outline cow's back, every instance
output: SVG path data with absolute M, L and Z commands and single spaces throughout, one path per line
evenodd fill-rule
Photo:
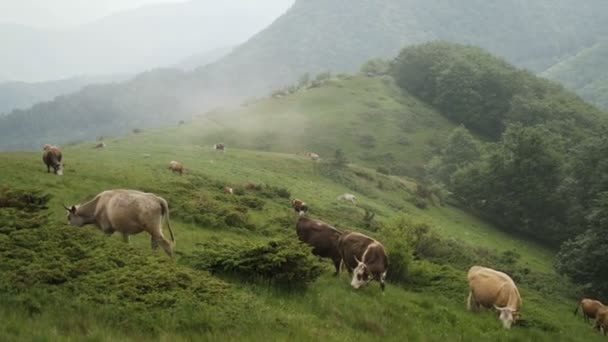
M 595 318 L 598 313 L 604 306 L 602 303 L 596 300 L 588 299 L 585 299 L 581 300 L 581 306 L 583 311 L 586 316 L 593 318 Z
M 342 233 L 333 227 L 322 222 L 302 217 L 298 221 L 296 228 L 296 232 L 300 241 L 301 241 L 313 247 L 313 253 L 322 257 L 339 257 L 338 246 L 338 240 L 342 234 Z
M 361 260 L 363 254 L 368 246 L 376 241 L 373 239 L 362 234 L 354 232 L 344 233 L 340 238 L 338 242 L 338 247 L 343 260 L 347 267 L 352 270 L 357 267 L 357 262 L 354 258 Z
M 509 276 L 502 272 L 487 268 L 478 266 L 473 266 L 469 271 L 467 276 L 470 288 L 474 295 L 476 301 L 480 304 L 487 306 L 495 305 L 500 306 L 505 306 L 511 302 L 516 301 L 519 308 L 521 301 L 519 292 L 514 282 Z
M 159 197 L 153 194 L 132 190 L 111 190 L 100 193 L 97 205 L 96 214 L 98 220 L 106 220 L 114 227 L 133 233 L 146 227 L 149 228 L 160 224 L 162 217 L 163 211 Z

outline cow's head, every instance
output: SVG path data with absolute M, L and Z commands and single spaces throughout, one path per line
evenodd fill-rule
M 66 209 L 68 222 L 69 224 L 80 227 L 84 226 L 86 223 L 86 221 L 84 217 L 77 214 L 78 207 L 73 205 L 70 209 L 68 207 L 64 205 L 64 209 Z
M 55 172 L 58 176 L 62 176 L 63 174 L 63 165 L 59 162 L 54 165 L 53 166 L 53 170 L 54 168 Z
M 510 329 L 521 317 L 520 313 L 518 311 L 511 309 L 507 307 L 499 307 L 495 305 L 494 306 L 505 329 Z
M 358 264 L 356 268 L 354 269 L 353 273 L 353 277 L 351 282 L 351 286 L 356 289 L 357 289 L 366 285 L 371 281 L 373 277 L 366 264 L 362 262 L 356 257 L 355 258 Z

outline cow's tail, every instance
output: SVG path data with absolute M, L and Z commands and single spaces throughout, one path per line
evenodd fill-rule
M 161 208 L 161 213 L 164 218 L 165 218 L 172 242 L 175 244 L 175 239 L 170 224 L 170 218 L 168 205 L 167 201 L 161 198 L 160 200 Z

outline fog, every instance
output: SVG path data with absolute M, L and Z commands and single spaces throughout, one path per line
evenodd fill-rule
M 17 81 L 38 82 L 87 75 L 131 74 L 159 67 L 173 66 L 193 56 L 237 45 L 243 42 L 270 24 L 293 4 L 294 0 L 228 0 L 219 2 L 214 0 L 177 1 L 173 0 L 115 0 L 100 2 L 72 0 L 0 0 L 0 39 L 3 43 L 2 51 L 3 57 L 0 61 L 0 81 Z

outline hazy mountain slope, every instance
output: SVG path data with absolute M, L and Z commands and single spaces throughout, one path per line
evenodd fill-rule
M 154 67 L 173 65 L 186 56 L 209 50 L 240 43 L 268 25 L 289 7 L 293 0 L 267 0 L 263 9 L 252 0 L 231 0 L 219 2 L 208 0 L 196 0 L 169 4 L 153 5 L 118 13 L 86 25 L 72 29 L 52 30 L 35 29 L 16 25 L 0 24 L 0 40 L 3 44 L 0 65 L 1 80 L 36 81 L 54 80 L 82 75 L 116 74 L 140 72 Z
M 393 0 L 388 1 L 370 0 L 347 1 L 343 0 L 300 0 L 274 23 L 219 61 L 189 73 L 163 71 L 157 75 L 153 72 L 129 84 L 98 92 L 94 89 L 62 100 L 78 104 L 67 107 L 58 102 L 46 105 L 48 110 L 43 111 L 37 108 L 25 113 L 20 112 L 9 120 L 12 126 L 0 127 L 1 131 L 13 132 L 17 126 L 23 133 L 9 140 L 11 148 L 33 147 L 32 139 L 41 137 L 28 129 L 41 116 L 52 112 L 59 116 L 45 129 L 56 132 L 49 136 L 59 143 L 83 137 L 74 133 L 89 130 L 88 126 L 72 126 L 69 130 L 57 124 L 64 118 L 79 117 L 76 121 L 85 124 L 87 118 L 94 122 L 104 121 L 103 126 L 118 133 L 125 131 L 124 122 L 140 122 L 144 126 L 175 122 L 177 117 L 187 117 L 225 103 L 236 103 L 248 97 L 266 95 L 272 90 L 291 83 L 305 72 L 354 70 L 371 57 L 392 57 L 405 45 L 432 39 L 445 39 L 480 45 L 512 62 L 539 70 L 593 42 L 608 29 L 603 20 L 608 12 L 608 3 L 602 0 L 590 0 L 583 5 L 573 0 L 562 0 L 557 7 L 554 1 L 541 0 L 530 3 L 517 0 L 499 1 L 465 0 L 455 7 L 451 1 Z M 6 138 L 0 141 L 0 148 L 10 148 Z M 108 119 L 99 117 L 98 107 L 102 107 Z M 129 96 L 122 96 L 124 88 L 128 88 Z M 145 118 L 150 111 L 153 118 Z
M 35 83 L 15 82 L 8 82 L 0 83 L 0 113 L 7 113 L 14 109 L 21 109 L 29 107 L 38 102 L 49 101 L 60 95 L 70 94 L 77 91 L 83 87 L 90 84 L 97 84 L 123 81 L 128 77 L 124 76 L 100 76 L 98 77 L 79 77 L 62 80 Z
M 575 55 L 558 63 L 542 73 L 543 76 L 560 82 L 569 88 L 575 91 L 582 97 L 588 101 L 597 105 L 608 111 L 608 41 L 604 40 L 586 49 L 584 49 Z
M 195 54 L 184 59 L 174 66 L 177 68 L 186 71 L 190 71 L 195 69 L 217 61 L 222 58 L 229 54 L 235 47 L 224 47 L 222 48 L 214 49 L 210 51 L 207 51 Z

